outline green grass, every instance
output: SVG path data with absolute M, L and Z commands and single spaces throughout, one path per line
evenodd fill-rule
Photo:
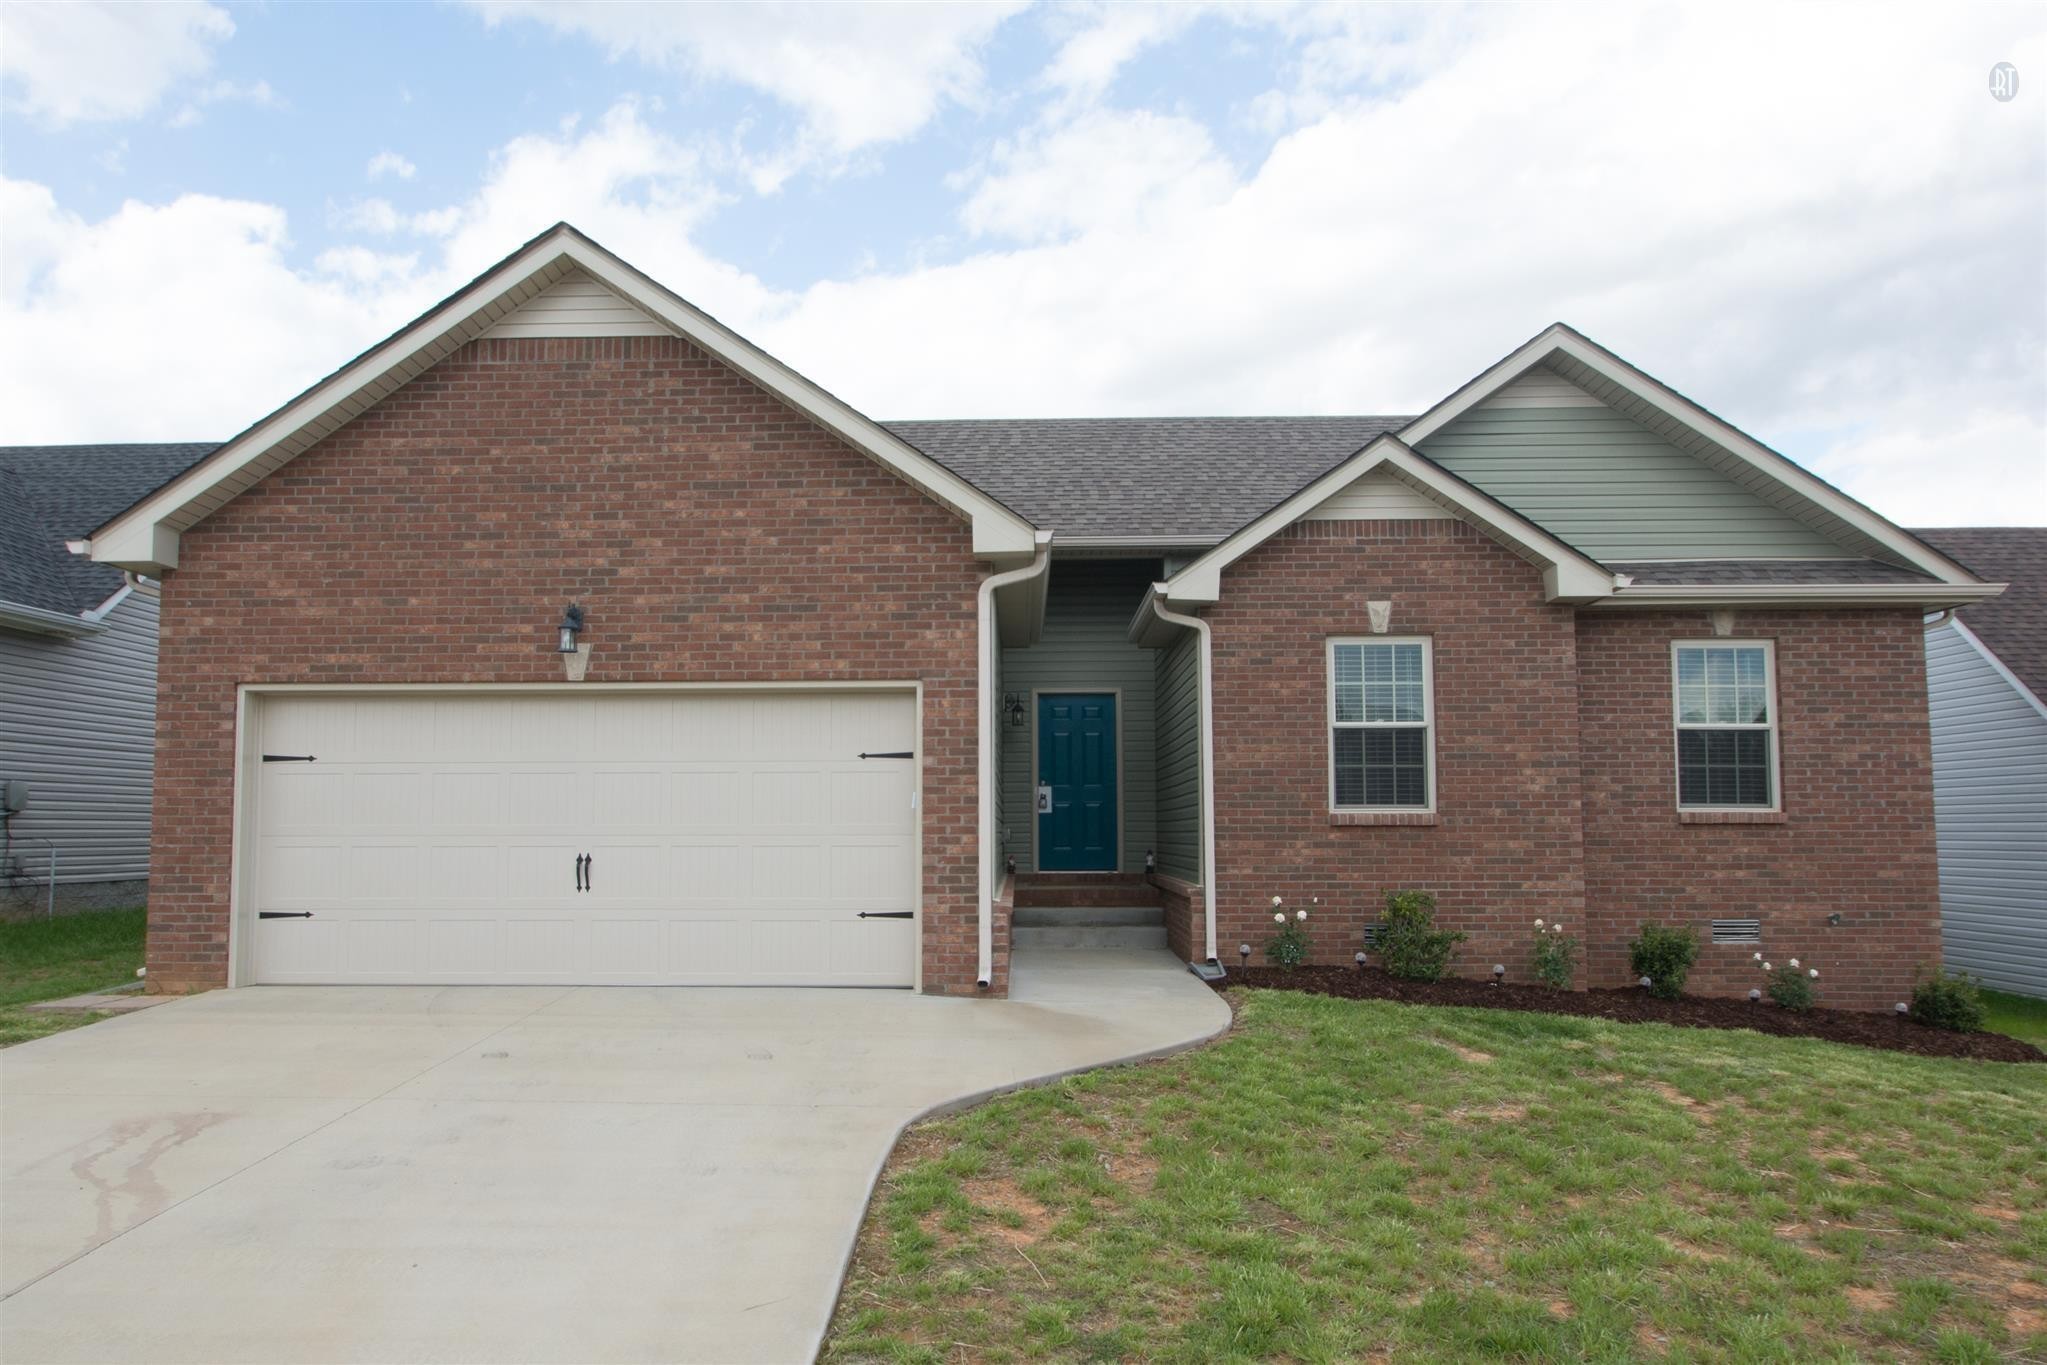
M 2047 1047 L 2047 1000 L 1986 989 L 1981 992 L 1987 1015 L 1986 1029 Z
M 2047 1359 L 2047 1066 L 1943 1061 L 1800 1039 L 1240 990 L 1238 1028 L 1218 1044 L 1162 1063 L 1100 1071 L 997 1100 L 909 1133 L 877 1191 L 827 1344 L 826 1360 L 1530 1360 L 1974 1360 Z
M 106 1018 L 103 1014 L 36 1014 L 22 1009 L 24 1005 L 132 982 L 143 961 L 145 911 L 140 908 L 76 914 L 56 918 L 0 922 L 0 1048 Z

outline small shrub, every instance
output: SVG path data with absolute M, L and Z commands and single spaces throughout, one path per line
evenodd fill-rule
M 1456 945 L 1466 937 L 1462 933 L 1434 929 L 1433 920 L 1436 901 L 1432 894 L 1421 891 L 1389 891 L 1379 922 L 1376 945 L 1385 969 L 1393 976 L 1408 980 L 1437 981 L 1445 975 Z
M 1650 978 L 1650 993 L 1658 998 L 1674 999 L 1680 996 L 1690 968 L 1696 959 L 1699 945 L 1696 931 L 1690 926 L 1673 927 L 1645 922 L 1630 946 L 1631 971 L 1637 976 Z
M 1281 927 L 1267 946 L 1267 955 L 1273 962 L 1284 970 L 1290 971 L 1306 961 L 1311 951 L 1311 944 L 1305 928 L 1310 913 L 1305 909 L 1299 910 L 1291 920 L 1284 910 L 1282 897 L 1273 896 L 1274 921 Z
M 1785 1009 L 1796 1011 L 1809 1010 L 1814 1003 L 1815 989 L 1812 983 L 1818 979 L 1819 974 L 1816 968 L 1802 968 L 1799 959 L 1793 958 L 1782 968 L 1763 960 L 1759 951 L 1753 957 L 1767 977 L 1765 990 L 1771 1000 Z
M 1538 917 L 1535 921 L 1535 935 L 1532 956 L 1533 971 L 1538 980 L 1555 990 L 1568 990 L 1573 977 L 1578 944 L 1576 938 L 1565 935 L 1560 920 L 1547 923 Z
M 1909 1007 L 1909 1017 L 1915 1022 L 1932 1027 L 1961 1032 L 1981 1032 L 1986 1022 L 1986 1012 L 1977 983 L 1966 975 L 1937 974 L 1915 984 Z

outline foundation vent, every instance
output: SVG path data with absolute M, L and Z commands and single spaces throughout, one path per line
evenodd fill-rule
M 1760 919 L 1716 919 L 1712 921 L 1710 941 L 1714 944 L 1760 944 L 1762 940 Z

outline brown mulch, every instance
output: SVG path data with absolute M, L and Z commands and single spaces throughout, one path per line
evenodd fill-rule
M 1477 1007 L 1600 1018 L 1621 1022 L 1657 1022 L 1682 1027 L 1749 1030 L 1781 1036 L 1811 1037 L 1872 1048 L 1941 1057 L 2014 1062 L 2047 1062 L 2047 1055 L 2029 1043 L 1996 1033 L 1958 1033 L 1924 1026 L 1892 1013 L 1864 1012 L 1816 1007 L 1804 1012 L 1787 1011 L 1770 1003 L 1688 996 L 1673 1000 L 1658 999 L 1639 988 L 1556 992 L 1540 986 L 1453 979 L 1434 982 L 1403 981 L 1375 968 L 1305 966 L 1289 971 L 1275 967 L 1233 966 L 1218 989 L 1242 985 L 1356 999 L 1376 999 L 1412 1004 Z

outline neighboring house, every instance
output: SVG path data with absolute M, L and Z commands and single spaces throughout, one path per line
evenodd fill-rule
M 1921 618 L 1998 589 L 1565 326 L 1552 326 L 1419 417 L 874 423 L 564 224 L 91 533 L 91 558 L 164 581 L 149 981 L 161 991 L 264 982 L 579 982 L 876 984 L 964 994 L 1007 990 L 1012 905 L 1162 903 L 1171 944 L 1192 962 L 1263 951 L 1275 894 L 1322 910 L 1311 926 L 1317 960 L 1348 963 L 1388 889 L 1428 888 L 1465 941 L 1458 970 L 1525 977 L 1533 918 L 1561 919 L 1586 945 L 1586 981 L 1626 981 L 1626 943 L 1644 919 L 1691 923 L 1711 942 L 1692 978 L 1701 990 L 1746 991 L 1757 947 L 1818 962 L 1829 1003 L 1885 1006 L 1940 948 Z
M 1943 945 L 1945 961 L 1998 988 L 2047 998 L 2047 704 L 2047 527 L 1927 529 L 1914 533 L 1975 572 L 2010 584 L 2004 595 L 1929 621 L 1926 639 L 1942 898 Z
M 0 447 L 0 781 L 26 802 L 0 820 L 0 893 L 8 910 L 43 909 L 52 904 L 50 876 L 54 864 L 56 909 L 142 903 L 148 871 L 158 611 L 154 584 L 72 554 L 65 545 L 193 464 L 212 444 Z

